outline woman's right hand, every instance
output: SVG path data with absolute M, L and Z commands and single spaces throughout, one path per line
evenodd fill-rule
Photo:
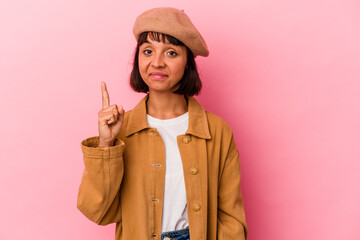
M 115 104 L 110 106 L 109 107 L 110 101 L 105 82 L 101 81 L 102 99 L 102 109 L 99 111 L 98 116 L 99 140 L 98 148 L 113 146 L 114 141 L 116 137 L 119 133 L 124 119 L 125 112 L 121 104 L 119 107 Z

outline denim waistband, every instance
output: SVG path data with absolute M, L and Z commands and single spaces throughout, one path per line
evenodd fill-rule
M 179 230 L 172 231 L 166 232 L 161 233 L 160 238 L 162 240 L 190 240 L 189 227 L 187 227 L 187 228 Z M 170 239 L 165 239 L 168 238 Z

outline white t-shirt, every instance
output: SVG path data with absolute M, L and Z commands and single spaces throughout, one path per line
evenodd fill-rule
M 185 133 L 188 128 L 188 111 L 184 114 L 173 119 L 160 119 L 152 117 L 147 114 L 147 121 L 150 127 L 158 128 L 157 129 L 163 141 L 165 146 L 166 162 L 165 167 L 166 171 L 165 178 L 165 184 L 163 204 L 162 223 L 161 231 L 164 232 L 178 230 L 188 227 L 187 207 L 186 198 L 186 191 L 185 187 L 182 162 L 177 143 L 177 136 Z

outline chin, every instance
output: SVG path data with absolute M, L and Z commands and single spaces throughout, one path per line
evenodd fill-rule
M 164 89 L 156 88 L 152 88 L 148 91 L 151 92 L 149 91 L 156 92 L 162 92 L 160 93 L 168 92 L 172 92 L 168 89 Z
M 155 87 L 150 87 L 149 89 L 149 93 L 151 91 L 155 92 L 159 92 L 163 93 L 167 92 L 171 93 L 175 90 L 171 88 Z

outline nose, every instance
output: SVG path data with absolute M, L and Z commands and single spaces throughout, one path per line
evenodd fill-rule
M 153 67 L 157 68 L 160 67 L 164 67 L 165 65 L 165 64 L 162 53 L 157 53 L 153 55 L 155 56 L 154 57 L 152 63 Z

